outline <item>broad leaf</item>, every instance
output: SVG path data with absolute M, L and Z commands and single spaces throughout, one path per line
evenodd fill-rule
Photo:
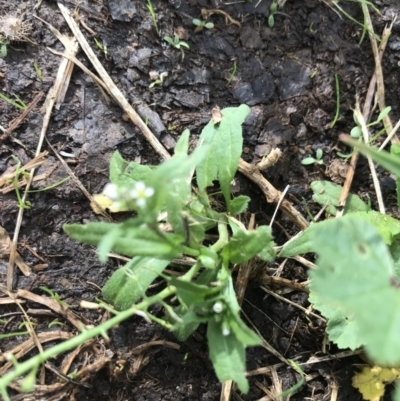
M 181 321 L 175 323 L 172 330 L 175 336 L 181 341 L 186 341 L 191 334 L 196 330 L 200 323 L 204 323 L 208 321 L 208 317 L 202 317 L 197 314 L 192 310 L 187 311 L 187 308 L 181 307 L 183 306 L 179 306 L 173 311 L 180 317 Z M 167 319 L 170 321 L 173 319 L 169 318 Z M 186 313 L 182 312 L 186 309 Z
M 208 299 L 220 292 L 220 287 L 210 287 L 205 285 L 197 284 L 177 278 L 173 277 L 169 277 L 167 280 L 171 285 L 175 286 L 177 290 L 176 293 L 180 300 L 185 306 L 189 307 L 198 303 L 204 302 Z
M 336 207 L 338 204 L 342 189 L 341 185 L 334 184 L 328 181 L 313 181 L 310 186 L 314 193 L 313 200 L 322 206 L 328 203 L 326 210 L 330 215 L 336 215 Z M 360 199 L 357 195 L 349 194 L 347 199 L 345 208 L 344 213 L 354 212 L 359 211 L 366 211 L 370 210 L 370 207 Z
M 177 257 L 181 254 L 176 250 L 183 241 L 183 238 L 175 234 L 167 233 L 161 236 L 145 225 L 137 227 L 134 224 L 135 219 L 131 219 L 126 222 L 121 224 L 102 223 L 91 223 L 84 225 L 74 224 L 62 226 L 66 233 L 72 238 L 84 243 L 93 245 L 102 246 L 101 253 L 105 255 L 108 251 L 113 250 L 118 253 L 129 256 L 156 256 L 162 258 Z M 107 235 L 109 233 L 113 234 Z
M 223 335 L 223 323 L 212 320 L 208 323 L 207 336 L 210 356 L 219 381 L 224 382 L 228 380 L 232 380 L 236 382 L 239 388 L 243 393 L 247 393 L 249 389 L 248 381 L 245 376 L 245 346 L 236 336 L 232 331 L 229 335 Z
M 315 233 L 323 230 L 327 227 L 334 226 L 336 219 L 331 219 L 316 223 L 315 223 L 310 226 L 303 232 L 286 243 L 283 247 L 278 256 L 281 257 L 290 257 L 311 252 L 316 252 L 319 250 L 315 246 L 313 240 Z M 375 211 L 370 211 L 368 212 L 359 212 L 347 214 L 341 218 L 341 220 L 356 219 L 367 221 L 373 225 L 384 239 L 387 244 L 391 244 L 393 240 L 399 237 L 400 224 L 398 220 L 394 219 L 389 216 L 381 214 Z
M 226 108 L 221 110 L 222 118 L 220 122 L 215 124 L 212 120 L 205 126 L 199 140 L 203 142 L 203 146 L 208 146 L 208 154 L 196 168 L 197 183 L 200 191 L 203 192 L 207 186 L 212 185 L 213 181 L 219 180 L 222 191 L 229 210 L 230 198 L 230 184 L 237 170 L 239 160 L 241 155 L 243 142 L 241 126 L 249 112 L 250 108 L 244 105 L 234 108 Z
M 314 232 L 313 245 L 319 254 L 317 270 L 310 272 L 311 280 L 311 289 L 316 292 L 322 301 L 337 304 L 353 318 L 358 330 L 362 335 L 367 353 L 375 363 L 383 365 L 394 365 L 400 363 L 400 285 L 396 278 L 392 259 L 384 241 L 372 225 L 356 218 L 343 218 L 334 220 L 332 224 Z
M 174 151 L 174 156 L 185 156 L 188 154 L 189 144 L 189 139 L 190 131 L 187 129 L 182 132 L 182 133 L 178 141 L 175 146 Z
M 244 212 L 246 210 L 251 199 L 249 197 L 242 195 L 240 195 L 232 200 L 230 204 L 230 213 L 234 216 Z
M 383 238 L 386 244 L 390 245 L 395 239 L 399 238 L 400 234 L 400 221 L 389 216 L 375 211 L 371 211 L 367 212 L 361 212 L 353 213 L 352 216 L 368 222 L 372 224 L 378 231 Z
M 106 283 L 102 291 L 104 298 L 118 310 L 126 310 L 136 303 L 139 299 L 144 296 L 151 283 L 160 275 L 170 262 L 170 259 L 158 259 L 146 257 L 135 257 L 123 267 L 115 271 Z
M 271 229 L 267 226 L 259 226 L 256 230 L 250 231 L 246 231 L 240 230 L 232 236 L 229 242 L 224 248 L 221 255 L 228 258 L 230 262 L 235 264 L 240 263 L 244 263 L 262 251 L 272 241 Z
M 127 187 L 133 187 L 137 181 L 146 181 L 152 173 L 152 169 L 150 167 L 136 163 L 126 161 L 117 150 L 113 155 L 110 162 L 110 181 L 115 184 Z
M 326 331 L 329 337 L 329 340 L 337 344 L 338 347 L 342 349 L 351 348 L 349 349 L 354 350 L 365 344 L 362 335 L 359 331 L 358 327 L 350 313 L 342 308 L 339 304 L 322 300 L 315 292 L 311 291 L 309 297 L 309 302 L 313 304 L 314 308 L 321 312 L 321 313 L 325 318 L 329 319 L 327 324 Z
M 147 213 L 150 211 L 160 211 L 167 207 L 173 215 L 189 200 L 188 192 L 190 195 L 190 172 L 204 157 L 207 151 L 207 147 L 202 147 L 194 152 L 189 156 L 175 156 L 171 159 L 164 162 L 156 168 L 146 184 L 155 189 L 155 195 L 148 199 L 148 206 L 144 212 Z M 182 199 L 178 198 L 182 195 Z M 175 222 L 177 217 L 175 214 Z

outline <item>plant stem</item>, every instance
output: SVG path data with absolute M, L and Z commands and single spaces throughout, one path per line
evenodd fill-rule
M 228 242 L 229 240 L 229 236 L 227 226 L 227 219 L 225 215 L 221 215 L 218 222 L 218 226 L 219 238 L 217 242 L 211 246 L 211 250 L 212 249 L 217 252 L 223 248 Z
M 70 349 L 75 348 L 92 338 L 99 335 L 104 335 L 106 331 L 134 315 L 139 311 L 143 310 L 144 311 L 152 305 L 176 293 L 176 288 L 172 286 L 169 286 L 157 294 L 144 300 L 134 307 L 119 313 L 114 317 L 107 321 L 89 330 L 86 330 L 80 334 L 49 349 L 31 358 L 24 362 L 15 365 L 15 369 L 0 378 L 0 394 L 6 394 L 6 387 L 13 381 L 27 372 L 38 367 L 42 363 L 57 355 L 65 352 Z

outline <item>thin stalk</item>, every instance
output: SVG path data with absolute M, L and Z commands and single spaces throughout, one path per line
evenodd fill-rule
M 211 250 L 212 249 L 217 252 L 223 248 L 228 242 L 229 240 L 229 236 L 227 226 L 227 219 L 225 215 L 221 215 L 219 219 L 218 226 L 219 238 L 217 242 L 211 246 Z

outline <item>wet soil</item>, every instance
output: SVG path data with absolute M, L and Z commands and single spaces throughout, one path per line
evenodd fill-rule
M 235 106 L 243 103 L 252 107 L 244 126 L 245 147 L 242 158 L 254 164 L 273 148 L 278 147 L 284 152 L 278 163 L 266 171 L 266 177 L 279 191 L 290 185 L 288 197 L 305 216 L 304 198 L 313 213 L 319 210 L 311 201 L 310 182 L 319 179 L 331 179 L 324 166 L 302 166 L 301 160 L 322 148 L 325 166 L 337 159 L 336 151 L 347 151 L 338 141 L 340 132 L 349 132 L 354 125 L 352 114 L 356 94 L 362 99 L 374 70 L 374 61 L 368 39 L 359 45 L 362 29 L 318 0 L 287 1 L 271 29 L 267 23 L 271 1 L 264 0 L 225 5 L 221 0 L 152 0 L 160 30 L 158 36 L 145 2 L 137 0 L 85 1 L 76 5 L 72 0 L 64 3 L 71 11 L 75 9 L 108 50 L 107 55 L 97 47 L 90 33 L 81 28 L 110 76 L 168 151 L 172 152 L 179 134 L 186 128 L 190 129 L 193 141 L 210 118 L 213 107 Z M 72 385 L 70 393 L 81 400 L 188 400 L 216 401 L 220 399 L 221 386 L 216 379 L 208 356 L 204 327 L 186 342 L 180 344 L 172 335 L 136 316 L 110 331 L 110 341 L 100 340 L 91 346 L 108 355 L 111 361 L 90 377 L 91 389 Z M 14 286 L 44 296 L 43 285 L 59 294 L 80 318 L 96 325 L 105 317 L 101 313 L 79 308 L 80 300 L 92 301 L 101 296 L 100 288 L 119 264 L 114 259 L 102 266 L 94 248 L 76 243 L 62 232 L 64 223 L 98 221 L 82 191 L 71 180 L 56 188 L 30 194 L 31 208 L 25 211 L 20 234 L 18 251 L 34 272 L 28 278 L 16 271 Z M 46 137 L 52 145 L 72 156 L 65 159 L 90 193 L 99 193 L 108 181 L 108 164 L 112 153 L 118 149 L 125 158 L 145 164 L 158 164 L 160 159 L 135 126 L 128 122 L 120 108 L 111 102 L 88 76 L 76 67 L 63 104 L 53 114 Z M 60 61 L 47 47 L 62 51 L 62 45 L 35 14 L 65 34 L 71 35 L 55 1 L 46 0 L 34 11 L 34 1 L 20 2 L 0 0 L 0 11 L 21 14 L 32 26 L 31 43 L 11 43 L 6 58 L 0 58 L 0 92 L 10 97 L 16 93 L 27 105 L 40 90 L 47 94 L 54 81 Z M 312 355 L 323 356 L 323 323 L 308 317 L 301 311 L 266 294 L 252 281 L 247 291 L 243 309 L 265 339 L 285 357 L 305 363 Z M 351 375 L 360 359 L 353 357 L 302 366 L 309 379 L 291 399 L 329 400 L 333 383 L 339 386 L 338 400 L 355 400 L 361 398 L 351 386 Z M 35 154 L 43 117 L 38 106 L 11 136 L 0 144 L 0 174 L 14 165 L 13 154 L 26 164 Z M 391 118 L 396 122 L 400 116 L 399 92 L 400 88 L 400 20 L 394 24 L 383 63 L 386 91 L 386 103 L 392 107 Z M 250 212 L 255 213 L 258 224 L 267 224 L 275 206 L 266 204 L 259 189 L 242 176 L 238 176 L 234 192 L 251 196 Z M 15 193 L 0 194 L 0 223 L 12 237 L 18 211 Z M 34 183 L 33 189 L 47 188 L 68 175 L 51 151 L 47 162 L 36 172 L 47 174 L 47 179 Z M 250 377 L 250 392 L 246 396 L 234 391 L 232 400 L 266 400 L 264 389 L 272 388 L 269 374 Z M 372 14 L 376 32 L 381 33 L 383 28 L 400 9 L 397 0 L 375 1 L 383 15 Z M 262 348 L 247 350 L 248 371 L 278 363 L 278 359 Z M 375 200 L 368 171 L 361 159 L 352 190 L 362 196 L 369 193 L 374 206 Z M 8 322 L 1 328 L 4 333 L 17 331 L 22 318 L 14 305 L 2 305 L 0 317 Z M 74 328 L 57 315 L 31 314 L 39 333 L 60 329 L 48 324 L 56 318 L 65 325 L 62 330 L 74 332 Z M 274 232 L 275 242 L 280 244 L 297 231 L 286 216 L 278 214 Z M 201 18 L 202 8 L 225 11 L 235 22 L 216 12 L 207 19 L 215 24 L 213 29 L 194 33 L 193 18 Z M 306 268 L 288 261 L 281 276 L 294 281 L 306 281 Z M 21 111 L 1 100 L 0 105 L 0 125 L 5 128 Z M 381 172 L 381 179 L 388 208 L 396 204 L 393 180 Z M 285 390 L 300 380 L 289 368 L 279 367 L 278 373 Z M 179 349 L 161 345 L 151 347 L 139 355 L 131 352 L 135 347 L 156 339 L 178 344 Z M 160 38 L 176 34 L 190 46 L 183 54 Z M 308 307 L 306 294 L 293 291 L 282 295 L 303 307 Z M 340 117 L 332 130 L 331 126 L 336 110 L 335 74 L 340 84 Z M 363 20 L 360 8 L 354 3 L 342 2 L 342 7 L 357 20 Z M 26 337 L 17 337 L 1 345 L 2 352 L 11 349 Z M 169 73 L 161 84 L 149 89 L 153 75 Z M 1 282 L 5 282 L 8 260 L 0 259 Z M 15 399 L 59 399 L 56 392 L 38 396 Z M 41 306 L 29 300 L 27 308 L 37 311 Z M 91 69 L 87 58 L 80 52 L 77 57 Z M 58 379 L 49 372 L 46 384 Z M 41 80 L 34 69 L 34 62 L 41 69 Z M 269 269 L 276 269 L 281 261 L 277 260 Z M 332 346 L 327 352 L 332 354 L 338 351 Z M 235 63 L 237 71 L 230 80 Z M 50 150 L 45 143 L 42 150 Z M 93 350 L 86 355 L 97 355 Z

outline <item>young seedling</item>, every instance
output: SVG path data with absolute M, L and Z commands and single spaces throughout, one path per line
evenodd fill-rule
M 276 14 L 277 10 L 277 3 L 274 1 L 273 1 L 270 6 L 270 14 L 268 18 L 268 26 L 271 28 L 273 28 L 275 23 L 274 16 Z
M 150 13 L 153 23 L 154 26 L 156 30 L 158 36 L 159 34 L 159 33 L 156 16 L 155 11 L 151 2 L 151 0 L 148 0 L 148 2 L 147 7 Z
M 166 77 L 168 76 L 168 72 L 162 72 L 157 79 L 153 80 L 153 81 L 149 86 L 150 89 L 157 85 L 161 85 Z
M 236 61 L 234 61 L 233 66 L 232 72 L 229 78 L 228 79 L 226 86 L 229 86 L 236 73 L 237 68 L 237 64 Z
M 11 180 L 7 181 L 7 184 L 12 183 L 17 196 L 18 201 L 17 206 L 22 209 L 30 209 L 31 205 L 32 204 L 28 201 L 24 202 L 21 196 L 21 194 L 19 190 L 19 178 L 22 176 L 27 176 L 30 174 L 22 168 L 21 167 L 21 161 L 16 156 L 12 155 L 11 157 L 16 161 L 16 170 L 14 176 L 15 177 Z
M 27 106 L 17 95 L 13 94 L 13 95 L 16 99 L 15 101 L 0 93 L 0 98 L 4 100 L 8 103 L 19 109 L 24 110 L 28 107 Z
M 208 22 L 197 19 L 193 19 L 192 21 L 193 23 L 196 27 L 194 31 L 196 33 L 197 33 L 201 32 L 204 28 L 208 29 L 212 29 L 214 28 L 214 24 L 212 22 Z
M 275 1 L 275 0 L 271 3 L 270 8 L 270 14 L 268 18 L 268 26 L 271 28 L 273 28 L 275 23 L 275 17 L 273 17 L 277 14 L 283 15 L 290 18 L 287 14 L 280 12 L 277 11 L 278 7 L 278 2 Z M 282 4 L 281 5 L 282 7 Z
M 61 299 L 59 295 L 48 288 L 44 286 L 40 286 L 39 288 L 43 291 L 47 293 L 50 297 L 60 305 L 66 308 L 72 307 L 70 305 L 63 301 Z
M 316 152 L 316 157 L 308 157 L 302 160 L 301 163 L 304 165 L 309 165 L 314 164 L 323 165 L 324 163 L 323 158 L 322 160 L 323 155 L 323 151 L 322 149 L 318 149 Z
M 190 49 L 190 47 L 187 43 L 183 41 L 175 34 L 173 39 L 169 36 L 165 36 L 163 39 L 173 47 L 181 51 L 182 55 L 182 61 L 184 58 L 184 52 L 183 47 Z
M 0 54 L 4 57 L 6 57 L 8 53 L 7 45 L 11 44 L 10 43 L 10 41 L 6 39 L 0 39 Z
M 363 134 L 362 131 L 361 125 L 358 120 L 354 112 L 353 117 L 353 119 L 356 125 L 350 132 L 350 136 L 355 139 L 362 141 Z M 368 128 L 378 124 L 382 121 L 387 114 L 391 111 L 391 107 L 389 106 L 388 106 L 379 114 L 377 119 L 374 121 L 368 124 L 367 125 Z M 370 144 L 374 142 L 386 129 L 384 126 L 368 143 Z M 351 157 L 355 151 L 353 151 L 353 152 L 347 155 L 340 152 L 336 152 L 338 156 L 347 159 Z
M 103 41 L 103 44 L 99 42 L 95 37 L 94 39 L 95 43 L 98 48 L 104 53 L 106 60 L 108 60 L 108 49 L 105 43 Z
M 33 66 L 36 73 L 39 79 L 42 80 L 43 78 L 42 73 L 36 62 L 34 62 Z

